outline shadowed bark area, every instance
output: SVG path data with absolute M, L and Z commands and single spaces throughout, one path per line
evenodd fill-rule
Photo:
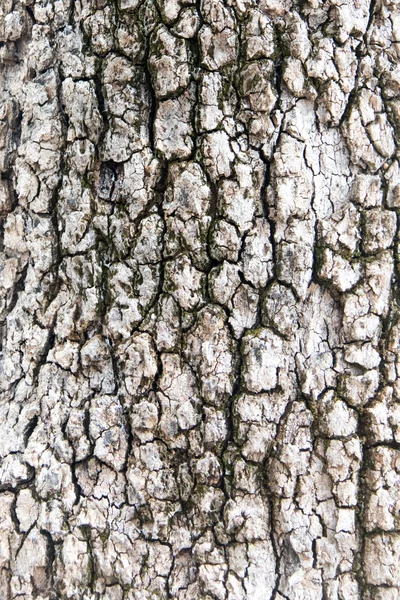
M 400 434 L 398 246 L 397 217 L 400 206 L 400 173 L 397 148 L 400 132 L 400 11 L 395 0 L 125 0 L 0 0 L 0 339 L 0 599 L 11 600 L 400 600 Z

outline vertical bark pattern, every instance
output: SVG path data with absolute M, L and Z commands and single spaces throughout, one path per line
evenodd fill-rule
M 1 224 L 0 287 L 1 374 L 0 429 L 0 600 L 398 600 L 400 596 L 400 419 L 397 213 L 400 207 L 400 174 L 397 148 L 400 132 L 400 13 L 395 0 L 259 0 L 1 0 L 0 11 L 0 209 Z

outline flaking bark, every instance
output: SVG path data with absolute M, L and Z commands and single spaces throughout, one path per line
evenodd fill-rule
M 400 173 L 397 148 L 400 132 L 400 13 L 395 0 L 296 1 L 279 0 L 2 0 L 0 7 L 0 207 L 1 224 L 0 287 L 1 378 L 0 429 L 0 600 L 382 600 L 400 599 L 400 425 L 398 271 L 398 213 L 400 206 Z

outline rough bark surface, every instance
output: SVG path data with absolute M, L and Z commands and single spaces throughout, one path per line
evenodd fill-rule
M 397 214 L 400 208 L 400 175 L 397 147 L 400 134 L 400 13 L 395 0 L 259 0 L 0 0 L 0 206 L 2 237 L 0 272 L 1 379 L 0 430 L 0 598 L 27 600 L 399 600 L 400 594 L 400 420 Z

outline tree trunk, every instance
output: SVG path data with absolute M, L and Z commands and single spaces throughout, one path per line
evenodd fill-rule
M 396 148 L 400 133 L 400 13 L 394 0 L 297 1 L 285 0 L 40 0 L 0 0 L 0 207 L 2 226 L 1 278 L 0 599 L 5 600 L 391 600 L 400 599 L 400 419 L 397 213 L 400 207 L 400 174 Z

